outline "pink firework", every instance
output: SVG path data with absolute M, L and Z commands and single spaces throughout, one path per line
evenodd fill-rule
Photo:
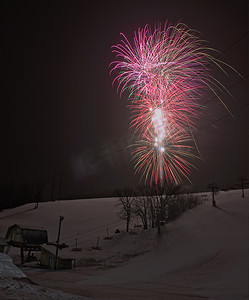
M 158 183 L 164 181 L 178 183 L 182 182 L 183 176 L 189 180 L 190 170 L 193 166 L 188 160 L 197 156 L 190 153 L 192 148 L 189 143 L 193 139 L 192 130 L 200 113 L 200 107 L 199 100 L 207 88 L 215 92 L 215 87 L 220 84 L 210 75 L 209 69 L 212 62 L 219 65 L 210 53 L 210 49 L 206 47 L 195 31 L 189 29 L 186 25 L 180 23 L 175 26 L 155 26 L 153 32 L 148 25 L 134 33 L 133 46 L 128 40 L 123 33 L 121 43 L 112 47 L 117 59 L 111 63 L 111 73 L 119 71 L 113 81 L 118 83 L 117 90 L 122 94 L 125 90 L 129 90 L 130 107 L 133 117 L 131 126 L 139 141 L 132 144 L 136 172 L 140 172 L 146 181 Z

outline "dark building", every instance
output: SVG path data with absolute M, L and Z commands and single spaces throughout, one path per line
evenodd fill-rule
M 56 246 L 54 245 L 44 245 L 42 246 L 41 247 L 41 252 L 40 265 L 45 268 L 54 269 L 56 256 Z M 63 250 L 59 249 L 58 248 L 58 253 L 56 269 L 70 269 L 74 268 L 75 260 L 71 258 L 68 254 L 63 252 Z
M 24 260 L 23 251 L 29 251 L 29 255 L 31 251 L 40 251 L 41 249 L 41 245 L 48 242 L 48 239 L 47 230 L 41 227 L 22 225 L 18 224 L 14 224 L 8 228 L 5 238 L 9 245 L 20 248 L 21 252 L 21 260 L 23 264 Z
M 23 244 L 28 245 L 40 245 L 48 242 L 47 230 L 41 227 L 23 225 L 15 224 L 8 228 L 5 238 L 8 243 L 18 247 Z

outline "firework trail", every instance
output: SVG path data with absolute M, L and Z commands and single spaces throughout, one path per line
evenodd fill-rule
M 146 181 L 158 183 L 163 181 L 181 183 L 183 176 L 189 180 L 190 169 L 194 167 L 188 160 L 198 157 L 191 153 L 193 147 L 188 144 L 193 140 L 192 130 L 199 116 L 202 108 L 198 102 L 208 88 L 215 93 L 215 89 L 224 87 L 210 75 L 210 67 L 213 62 L 220 68 L 220 62 L 211 56 L 212 49 L 205 47 L 205 43 L 194 30 L 190 30 L 186 25 L 180 23 L 175 26 L 165 25 L 163 29 L 160 24 L 155 26 L 153 30 L 147 25 L 135 33 L 133 46 L 122 33 L 122 42 L 112 47 L 117 59 L 111 63 L 111 73 L 118 71 L 118 75 L 114 79 L 113 83 L 117 82 L 117 90 L 121 95 L 125 90 L 129 90 L 129 107 L 132 113 L 131 127 L 139 140 L 132 145 L 136 172 L 140 172 Z

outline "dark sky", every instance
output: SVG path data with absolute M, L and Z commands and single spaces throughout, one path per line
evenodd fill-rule
M 120 186 L 125 186 L 139 183 L 139 176 L 134 175 L 128 146 L 130 142 L 129 122 L 130 115 L 125 94 L 120 98 L 112 84 L 112 79 L 109 75 L 109 63 L 115 58 L 111 51 L 111 46 L 120 42 L 120 31 L 131 39 L 135 29 L 157 22 L 164 23 L 167 19 L 172 25 L 180 21 L 199 31 L 212 47 L 220 51 L 220 59 L 234 67 L 245 79 L 241 79 L 235 72 L 228 69 L 228 77 L 214 69 L 214 75 L 226 86 L 233 96 L 222 94 L 222 98 L 236 118 L 231 117 L 221 104 L 209 93 L 202 99 L 207 107 L 198 123 L 195 135 L 203 160 L 195 162 L 197 169 L 193 171 L 191 178 L 194 187 L 205 188 L 209 182 L 215 181 L 221 186 L 235 185 L 240 175 L 248 176 L 249 144 L 248 129 L 248 1 L 155 1 L 133 1 L 98 1 L 87 5 L 85 1 L 1 1 L 2 92 L 1 97 L 1 182 L 46 182 L 48 191 L 51 184 L 54 170 L 63 171 L 63 193 L 64 197 L 88 193 L 108 191 Z M 59 182 L 59 174 L 56 178 L 57 189 Z

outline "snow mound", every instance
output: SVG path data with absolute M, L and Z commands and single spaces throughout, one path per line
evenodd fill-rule
M 0 279 L 3 278 L 23 278 L 27 277 L 17 266 L 13 264 L 13 262 L 12 258 L 7 255 L 8 254 L 0 253 Z
M 9 279 L 0 279 L 0 299 L 21 300 L 59 300 L 92 300 L 92 298 L 88 298 L 75 295 L 67 293 L 57 290 L 48 288 L 40 287 L 34 284 L 32 284 L 25 280 Z

